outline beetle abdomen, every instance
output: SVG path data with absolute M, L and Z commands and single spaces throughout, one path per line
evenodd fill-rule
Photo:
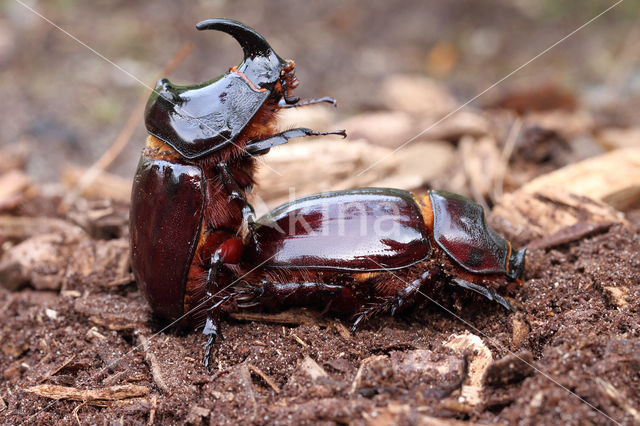
M 353 190 L 329 192 L 301 198 L 274 209 L 269 215 L 259 219 L 256 234 L 259 244 L 256 261 L 268 268 L 303 269 L 326 269 L 348 271 L 369 271 L 404 268 L 428 258 L 431 252 L 430 235 L 419 208 L 409 193 L 405 191 L 382 188 L 366 188 Z
M 140 160 L 133 184 L 130 220 L 130 235 L 132 251 L 132 268 L 139 286 L 147 298 L 155 315 L 165 319 L 174 319 L 182 315 L 184 308 L 183 302 L 186 278 L 196 245 L 200 229 L 204 201 L 202 172 L 197 166 L 183 165 L 147 157 L 143 155 Z

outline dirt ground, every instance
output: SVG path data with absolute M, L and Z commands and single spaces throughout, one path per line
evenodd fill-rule
M 139 94 L 124 85 L 111 92 L 79 86 L 64 94 L 61 108 L 45 107 L 43 129 L 33 129 L 27 114 L 51 100 L 44 79 L 19 108 L 13 124 L 2 114 L 13 143 L 0 146 L 0 227 L 0 421 L 4 424 L 399 424 L 451 425 L 472 424 L 640 424 L 640 135 L 632 89 L 624 97 L 615 83 L 605 87 L 608 103 L 595 105 L 589 83 L 569 88 L 550 80 L 504 90 L 481 107 L 466 108 L 391 156 L 394 149 L 447 114 L 484 83 L 514 64 L 498 65 L 475 76 L 458 71 L 470 64 L 460 64 L 443 74 L 441 58 L 425 65 L 424 58 L 396 69 L 380 58 L 401 54 L 390 40 L 380 36 L 381 49 L 366 57 L 375 66 L 361 83 L 376 80 L 375 90 L 345 77 L 356 71 L 320 76 L 295 40 L 280 39 L 302 59 L 297 63 L 312 83 L 306 93 L 349 95 L 345 114 L 317 107 L 280 117 L 283 128 L 295 123 L 320 129 L 347 129 L 348 142 L 317 140 L 282 146 L 268 154 L 259 172 L 254 204 L 260 212 L 287 199 L 293 186 L 299 196 L 320 191 L 365 186 L 391 186 L 421 192 L 433 187 L 463 194 L 486 206 L 490 224 L 516 246 L 530 248 L 523 286 L 507 297 L 515 309 L 513 313 L 468 291 L 444 285 L 418 308 L 394 317 L 378 316 L 351 334 L 351 318 L 337 318 L 302 309 L 276 313 L 247 312 L 225 320 L 210 373 L 202 365 L 204 338 L 199 331 L 168 329 L 155 321 L 130 272 L 128 239 L 129 177 L 145 135 L 140 125 L 112 171 L 88 178 L 86 165 L 115 138 Z M 10 57 L 12 81 L 21 83 L 5 92 L 16 97 L 26 85 L 21 75 L 36 77 L 38 65 L 23 53 L 48 37 L 48 31 L 32 22 L 33 39 L 19 41 L 23 49 Z M 431 6 L 435 22 L 443 21 L 428 41 L 417 39 L 413 30 L 403 34 L 412 52 L 430 47 L 452 17 L 476 13 L 462 0 L 453 8 Z M 224 9 L 248 21 L 261 13 L 272 16 L 272 32 L 302 12 L 275 13 L 220 2 Z M 94 118 L 69 124 L 61 116 L 82 117 L 74 103 L 80 90 L 108 103 L 89 106 Z M 496 1 L 493 9 L 514 25 L 536 25 L 528 13 Z M 358 14 L 358 28 L 388 12 L 381 2 Z M 127 18 L 153 12 L 147 6 L 114 13 L 113 23 L 127 28 Z M 153 25 L 147 23 L 127 34 L 116 33 L 116 42 L 154 33 Z M 332 28 L 350 28 L 341 8 L 323 22 Z M 47 159 L 41 148 L 51 141 L 57 170 L 42 170 Z M 514 41 L 490 57 L 507 56 L 527 43 Z M 167 27 L 178 9 L 167 8 L 154 12 Z M 550 37 L 561 36 L 569 18 L 561 12 Z M 210 77 L 210 70 L 189 59 L 184 68 Z M 617 70 L 618 76 L 631 76 L 638 69 L 628 63 Z M 51 43 L 43 60 L 60 54 L 58 43 Z M 161 41 L 145 39 L 154 52 L 161 51 Z M 351 44 L 374 34 L 356 36 L 346 29 Z M 177 35 L 191 32 L 192 21 L 179 27 Z M 594 49 L 588 42 L 567 56 Z M 92 17 L 97 10 L 80 9 L 79 15 Z M 441 84 L 449 76 L 459 90 Z M 339 49 L 334 61 L 344 60 L 348 54 Z M 86 166 L 68 166 L 60 157 Z M 96 31 L 94 43 L 107 37 Z M 423 25 L 410 19 L 407 28 Z M 345 86 L 342 94 L 329 89 Z M 173 40 L 171 55 L 180 46 Z M 127 104 L 115 112 L 110 107 Z

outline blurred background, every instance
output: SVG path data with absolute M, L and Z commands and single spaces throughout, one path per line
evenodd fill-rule
M 300 86 L 296 94 L 303 97 L 334 96 L 340 104 L 331 121 L 336 123 L 356 114 L 387 109 L 387 91 L 382 90 L 389 77 L 408 73 L 430 79 L 445 88 L 456 106 L 484 90 L 613 4 L 613 0 L 527 0 L 367 1 L 361 0 L 310 2 L 279 0 L 267 2 L 240 0 L 187 1 L 159 0 L 146 2 L 51 0 L 3 0 L 0 4 L 0 147 L 22 145 L 28 175 L 37 181 L 57 180 L 68 163 L 88 167 L 112 144 L 148 89 L 28 9 L 33 9 L 151 87 L 159 73 L 186 43 L 193 43 L 191 54 L 179 62 L 169 77 L 176 83 L 202 82 L 220 74 L 241 60 L 241 50 L 231 37 L 217 32 L 198 33 L 193 24 L 210 17 L 228 17 L 240 20 L 261 32 L 281 56 L 295 59 Z M 627 0 L 478 99 L 472 106 L 481 107 L 501 102 L 521 90 L 542 90 L 542 95 L 579 94 L 579 102 L 619 127 L 632 123 L 640 95 L 640 67 L 637 49 L 640 38 L 640 2 Z M 146 135 L 141 115 L 126 148 L 109 167 L 111 172 L 130 180 Z M 400 145 L 407 137 L 389 137 L 386 146 Z

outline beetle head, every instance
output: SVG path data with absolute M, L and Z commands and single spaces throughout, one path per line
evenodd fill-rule
M 223 18 L 216 18 L 203 21 L 196 25 L 197 30 L 216 30 L 224 32 L 235 38 L 242 47 L 244 54 L 243 62 L 237 67 L 238 71 L 246 75 L 251 82 L 258 87 L 270 89 L 279 81 L 282 71 L 289 63 L 279 57 L 262 36 L 253 29 L 237 21 Z
M 511 252 L 509 259 L 508 266 L 508 276 L 513 279 L 517 280 L 522 279 L 525 267 L 525 257 L 527 249 L 524 248 L 520 250 L 515 250 Z

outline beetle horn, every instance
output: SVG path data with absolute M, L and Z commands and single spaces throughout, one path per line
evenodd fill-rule
M 237 69 L 244 73 L 255 85 L 260 86 L 267 84 L 273 84 L 279 77 L 281 70 L 287 63 L 279 57 L 264 38 L 257 32 L 253 29 L 235 20 L 220 18 L 216 18 L 200 22 L 195 26 L 199 30 L 216 30 L 224 32 L 235 38 L 241 46 L 244 52 L 244 61 Z

